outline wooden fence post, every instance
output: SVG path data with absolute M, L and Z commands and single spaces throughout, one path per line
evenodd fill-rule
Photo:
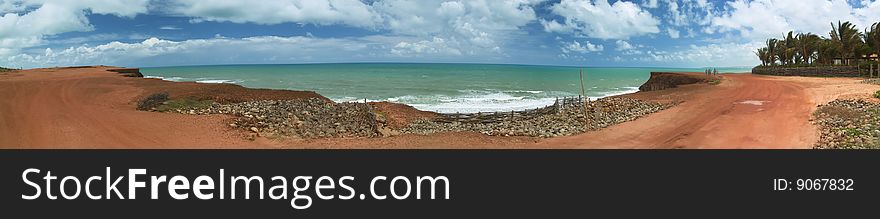
M 588 127 L 584 129 L 588 130 L 589 128 L 589 121 L 587 107 L 586 101 L 585 101 L 582 99 L 579 100 L 582 102 L 583 108 L 584 111 L 583 111 L 585 126 L 586 127 Z M 584 98 L 586 97 L 585 92 L 583 75 L 583 71 L 581 68 L 580 73 L 581 95 L 582 97 L 580 98 Z

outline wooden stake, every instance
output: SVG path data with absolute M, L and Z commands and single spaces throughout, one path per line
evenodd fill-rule
M 589 122 L 587 110 L 587 105 L 585 100 L 581 99 L 581 101 L 583 104 L 584 111 L 583 112 L 584 116 L 584 120 L 587 128 L 585 129 L 589 129 Z M 583 99 L 584 98 L 586 98 L 585 94 L 584 81 L 583 75 L 583 71 L 581 68 L 580 73 L 581 95 Z

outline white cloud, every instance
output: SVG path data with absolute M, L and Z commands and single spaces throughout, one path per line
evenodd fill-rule
M 708 25 L 714 12 L 712 10 L 714 5 L 706 0 L 665 0 L 668 12 L 667 19 L 668 23 L 675 26 L 686 26 L 691 24 L 704 25 Z
M 457 49 L 466 54 L 487 50 L 495 50 L 510 40 L 520 28 L 537 19 L 533 6 L 544 0 L 512 0 L 506 1 L 484 0 L 460 1 L 426 0 L 382 0 L 372 4 L 373 10 L 381 16 L 384 22 L 382 26 L 393 34 L 398 35 L 420 37 L 426 42 L 442 39 L 449 45 L 457 45 Z
M 0 17 L 0 58 L 23 65 L 36 66 L 46 65 L 132 63 L 138 58 L 159 58 L 151 54 L 185 53 L 174 44 L 184 48 L 221 42 L 221 38 L 211 39 L 176 41 L 161 40 L 135 33 L 128 39 L 148 39 L 140 43 L 115 42 L 93 47 L 85 45 L 72 47 L 67 49 L 52 47 L 55 51 L 36 50 L 37 46 L 61 46 L 94 41 L 107 41 L 110 34 L 72 39 L 58 39 L 51 36 L 72 31 L 90 31 L 94 30 L 86 16 L 90 13 L 109 14 L 124 17 L 130 17 L 151 11 L 173 16 L 186 16 L 197 22 L 225 22 L 267 24 L 292 23 L 322 25 L 345 25 L 385 33 L 364 37 L 355 41 L 367 44 L 372 50 L 359 56 L 381 55 L 409 55 L 413 56 L 432 55 L 458 56 L 491 54 L 495 57 L 506 56 L 501 49 L 508 42 L 528 35 L 519 28 L 537 20 L 533 6 L 546 0 L 512 0 L 506 1 L 484 0 L 461 1 L 427 0 L 385 0 L 369 1 L 347 0 L 268 0 L 257 3 L 251 1 L 219 0 L 175 0 L 160 2 L 144 0 L 100 0 L 66 1 L 60 0 L 6 1 L 0 0 L 0 9 L 8 13 Z M 231 42 L 250 42 L 260 38 L 246 38 Z M 174 26 L 162 26 L 161 30 L 180 30 Z M 265 48 L 270 51 L 271 46 L 247 44 L 256 48 Z M 132 54 L 114 54 L 114 51 L 132 51 Z M 328 51 L 339 47 L 329 45 Z M 327 38 L 314 40 L 333 41 Z M 26 48 L 28 54 L 20 54 Z M 302 57 L 315 57 L 310 54 Z
M 710 66 L 721 67 L 744 66 L 754 66 L 758 60 L 752 52 L 763 45 L 760 41 L 751 43 L 723 43 L 703 45 L 702 46 L 692 45 L 682 49 L 670 51 L 648 51 L 643 55 L 635 58 L 638 61 L 649 63 L 656 63 L 659 65 L 667 65 L 672 64 L 686 66 Z
M 668 28 L 667 31 L 668 35 L 669 33 L 670 38 L 676 39 L 680 37 L 680 33 L 679 31 L 672 28 Z
M 206 39 L 194 39 L 179 41 L 166 40 L 155 38 L 149 38 L 141 42 L 133 43 L 113 42 L 95 46 L 80 46 L 54 50 L 47 48 L 42 54 L 20 54 L 4 58 L 9 65 L 26 67 L 45 66 L 95 65 L 101 64 L 108 65 L 120 65 L 141 66 L 153 64 L 163 65 L 186 64 L 219 64 L 231 61 L 239 63 L 277 63 L 277 57 L 283 57 L 282 63 L 297 62 L 308 62 L 312 57 L 330 61 L 337 60 L 341 61 L 352 60 L 359 58 L 357 54 L 363 54 L 373 50 L 375 43 L 367 38 L 316 38 L 301 36 L 284 37 L 274 36 L 261 36 L 259 37 L 237 38 L 218 37 Z
M 579 53 L 583 54 L 593 52 L 599 52 L 604 50 L 604 46 L 600 45 L 596 45 L 589 42 L 590 41 L 586 41 L 583 45 L 576 41 L 574 41 L 570 43 L 565 43 L 561 49 L 564 54 L 575 53 Z
M 657 8 L 658 6 L 658 0 L 646 0 L 641 4 L 646 8 Z
M 250 1 L 206 0 L 175 0 L 168 10 L 183 16 L 194 17 L 194 21 L 213 21 L 243 23 L 270 24 L 291 23 L 314 24 L 320 25 L 343 24 L 358 27 L 373 27 L 380 21 L 378 16 L 373 12 L 369 6 L 359 0 L 262 0 L 258 2 Z
M 609 39 L 626 39 L 630 37 L 655 33 L 659 33 L 659 27 L 660 21 L 655 18 L 648 10 L 643 10 L 633 2 L 618 1 L 611 5 L 607 0 L 596 0 L 594 3 L 589 0 L 563 0 L 559 3 L 551 6 L 551 11 L 555 14 L 565 18 L 562 23 L 556 20 L 542 20 L 545 30 L 552 32 L 573 33 L 579 34 L 590 38 Z
M 76 1 L 54 0 L 15 0 L 0 2 L 0 8 L 6 13 L 0 17 L 0 55 L 9 55 L 18 53 L 21 49 L 41 45 L 45 37 L 67 32 L 82 31 L 91 31 L 93 28 L 86 17 L 86 13 L 105 14 L 126 17 L 131 17 L 147 11 L 147 0 L 92 0 Z M 35 8 L 30 10 L 27 8 Z
M 521 27 L 537 19 L 532 6 L 545 0 L 509 0 L 505 1 L 487 0 L 454 1 L 446 0 L 385 0 L 369 1 L 347 0 L 267 0 L 255 5 L 252 1 L 206 0 L 178 0 L 170 6 L 170 10 L 180 16 L 193 16 L 195 21 L 211 21 L 265 24 L 294 23 L 322 25 L 339 24 L 379 31 L 389 31 L 391 35 L 417 37 L 422 39 L 399 43 L 414 45 L 425 44 L 439 38 L 447 45 L 456 45 L 462 54 L 474 53 L 478 50 L 492 50 L 501 46 L 513 36 L 510 32 L 519 31 Z
M 446 40 L 436 37 L 430 41 L 424 40 L 416 42 L 409 42 L 403 41 L 394 46 L 390 53 L 402 56 L 418 56 L 428 54 L 453 55 L 462 55 L 461 51 L 452 46 L 448 45 Z
M 726 5 L 726 10 L 711 20 L 711 27 L 704 32 L 731 32 L 738 33 L 745 38 L 755 40 L 761 40 L 771 37 L 778 37 L 782 34 L 789 31 L 810 32 L 826 36 L 831 29 L 831 22 L 844 21 L 851 21 L 861 29 L 874 22 L 880 21 L 880 4 L 876 1 L 871 2 L 863 1 L 860 8 L 856 8 L 845 0 L 759 0 L 751 1 L 737 0 Z
M 615 44 L 616 44 L 616 50 L 618 51 L 622 51 L 635 49 L 635 46 L 631 45 L 629 42 L 622 40 L 617 40 Z

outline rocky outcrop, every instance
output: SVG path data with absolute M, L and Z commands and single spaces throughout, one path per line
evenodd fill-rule
M 120 74 L 126 77 L 143 77 L 143 74 L 139 72 L 139 69 L 137 68 L 117 68 L 115 69 L 108 69 L 107 71 L 115 72 Z
M 652 71 L 649 80 L 639 87 L 639 91 L 654 91 L 668 89 L 677 87 L 680 85 L 703 83 L 709 82 L 711 79 L 711 77 L 693 74 L 681 73 L 653 72 Z
M 833 66 L 811 67 L 777 67 L 759 66 L 752 69 L 752 74 L 783 76 L 800 76 L 823 77 L 861 77 L 862 75 L 857 66 Z
M 303 100 L 296 100 L 276 101 L 272 100 L 254 101 L 230 104 L 213 103 L 208 108 L 176 109 L 178 113 L 198 115 L 217 114 L 229 114 L 237 117 L 230 127 L 249 131 L 264 136 L 277 137 L 315 138 L 338 137 L 378 137 L 384 125 L 378 122 L 369 105 L 361 103 L 337 103 L 327 102 L 321 99 L 307 99 Z

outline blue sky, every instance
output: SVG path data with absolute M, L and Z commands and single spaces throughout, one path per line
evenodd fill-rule
M 768 37 L 777 37 L 790 30 L 828 35 L 831 21 L 848 20 L 863 28 L 880 20 L 880 2 L 873 0 L 746 0 L 724 1 L 690 0 L 637 0 L 633 1 L 579 0 L 271 0 L 256 1 L 235 0 L 0 0 L 0 66 L 27 68 L 70 65 L 173 66 L 178 65 L 363 62 L 448 62 L 599 66 L 647 66 L 666 67 L 751 66 L 759 63 L 752 53 Z

